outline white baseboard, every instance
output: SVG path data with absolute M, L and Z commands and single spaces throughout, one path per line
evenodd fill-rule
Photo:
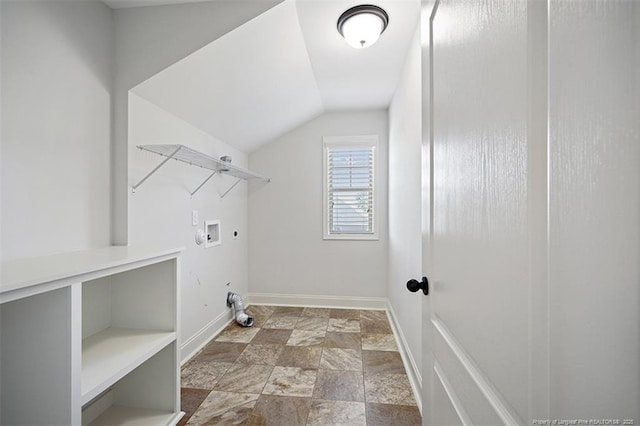
M 321 307 L 330 308 L 374 309 L 381 310 L 386 309 L 388 302 L 388 298 L 375 298 L 332 296 L 306 295 L 286 294 L 264 293 L 249 293 L 247 300 L 247 304 L 273 305 L 284 306 Z
M 422 392 L 422 379 L 418 365 L 417 365 L 400 326 L 392 306 L 389 302 L 387 306 L 387 311 L 390 321 L 391 326 L 393 330 L 404 365 L 420 412 L 422 415 L 422 402 L 421 398 Z
M 207 324 L 190 338 L 180 345 L 180 351 L 181 367 L 208 344 L 210 340 L 223 330 L 233 319 L 233 313 L 231 309 L 227 309 L 217 317 Z

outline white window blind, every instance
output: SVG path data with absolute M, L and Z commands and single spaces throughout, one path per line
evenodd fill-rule
M 357 144 L 335 144 L 325 143 L 326 177 L 325 237 L 338 236 L 373 236 L 375 232 L 374 212 L 375 200 L 374 182 L 375 144 L 370 142 Z

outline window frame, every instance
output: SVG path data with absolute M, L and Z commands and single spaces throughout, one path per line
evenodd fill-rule
M 379 240 L 378 212 L 379 204 L 378 176 L 379 172 L 377 162 L 379 139 L 379 135 L 359 135 L 357 136 L 327 136 L 323 137 L 323 212 L 322 216 L 323 220 L 323 240 Z M 372 218 L 372 232 L 364 233 L 331 233 L 329 227 L 329 193 L 328 180 L 329 174 L 328 165 L 328 153 L 330 148 L 362 148 L 367 147 L 372 148 L 372 164 L 373 172 L 372 187 L 373 207 Z

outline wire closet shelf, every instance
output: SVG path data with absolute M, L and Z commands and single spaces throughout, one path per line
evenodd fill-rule
M 150 152 L 165 157 L 165 159 L 133 186 L 131 191 L 135 194 L 136 189 L 171 159 L 209 170 L 213 172 L 189 195 L 193 196 L 201 188 L 216 174 L 222 174 L 232 176 L 237 178 L 235 183 L 220 196 L 223 198 L 242 180 L 254 180 L 270 182 L 270 178 L 261 175 L 231 164 L 231 163 L 212 157 L 181 144 L 160 144 L 158 145 L 137 145 L 139 149 Z

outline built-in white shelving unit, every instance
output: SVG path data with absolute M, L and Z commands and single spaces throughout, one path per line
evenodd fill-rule
M 181 419 L 179 388 L 178 329 L 178 299 L 180 250 L 116 246 L 2 263 L 2 281 L 0 285 L 0 388 L 0 424 L 48 425 L 53 424 L 137 424 L 174 425 Z
M 207 182 L 216 174 L 223 174 L 232 176 L 237 178 L 236 182 L 220 196 L 223 198 L 242 180 L 256 180 L 270 182 L 269 178 L 234 165 L 228 162 L 215 158 L 183 145 L 179 144 L 160 144 L 156 145 L 138 145 L 139 149 L 154 153 L 166 158 L 132 187 L 133 192 L 152 175 L 162 167 L 168 160 L 173 159 L 193 166 L 197 166 L 211 171 L 212 173 L 197 187 L 190 194 L 192 196 Z

